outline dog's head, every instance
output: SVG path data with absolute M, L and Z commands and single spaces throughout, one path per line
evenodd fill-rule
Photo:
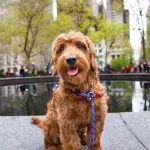
M 79 32 L 72 32 L 68 34 L 60 34 L 56 39 L 52 47 L 52 54 L 53 72 L 53 76 L 57 74 L 58 73 L 64 81 L 66 81 L 74 85 L 76 85 L 84 82 L 89 72 L 93 72 L 97 70 L 96 59 L 96 55 L 94 49 L 93 51 L 93 47 L 92 43 L 88 37 Z

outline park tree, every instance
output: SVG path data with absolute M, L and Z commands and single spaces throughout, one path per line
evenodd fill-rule
M 33 1 L 31 0 L 25 1 L 27 0 L 24 0 L 20 1 L 15 1 L 11 3 L 9 3 L 9 7 L 8 8 L 12 10 L 14 19 L 14 22 L 17 29 L 13 34 L 14 39 L 13 43 L 18 44 L 19 48 L 15 46 L 16 49 L 20 49 L 24 53 L 26 60 L 26 67 L 27 65 L 30 70 L 31 62 L 31 57 L 35 56 L 36 52 L 35 51 L 37 45 L 37 41 L 39 37 L 39 34 L 46 28 L 48 21 L 50 24 L 50 15 L 46 15 L 48 14 L 48 11 L 46 11 L 46 7 L 47 9 L 49 5 L 49 1 L 47 0 L 40 1 L 40 0 Z
M 112 0 L 112 8 L 117 12 L 123 12 L 124 8 L 124 0 Z
M 42 32 L 40 34 L 37 40 L 39 50 L 40 49 L 41 49 L 40 52 L 41 50 L 41 55 L 43 55 L 44 57 L 45 53 L 47 54 L 45 55 L 49 57 L 44 58 L 47 59 L 47 63 L 50 64 L 51 62 L 51 48 L 50 48 L 52 43 L 57 36 L 61 33 L 65 33 L 75 28 L 74 25 L 72 18 L 72 17 L 62 12 L 63 13 L 59 13 L 57 20 L 52 22 L 52 23 L 48 25 L 47 29 L 46 29 Z M 50 50 L 47 53 L 46 52 L 46 50 Z M 45 49 L 45 51 L 42 50 Z
M 107 59 L 109 55 L 115 48 L 119 49 L 123 51 L 124 54 L 126 50 L 129 50 L 129 46 L 128 33 L 128 27 L 124 24 L 117 24 L 113 22 L 109 22 L 105 20 L 99 20 L 98 25 L 97 31 L 90 30 L 88 33 L 89 37 L 90 36 L 94 43 L 101 43 L 103 40 L 105 47 L 105 67 L 107 63 Z
M 1 19 L 0 26 L 0 34 L 1 32 L 0 37 L 0 54 L 9 53 L 9 50 L 12 38 L 10 37 L 12 37 L 11 34 L 12 36 L 13 26 L 10 20 L 5 19 Z
M 9 0 L 6 7 L 9 12 L 10 12 L 11 15 L 7 15 L 0 24 L 0 29 L 1 33 L 0 38 L 0 42 L 7 45 L 10 45 L 10 49 L 16 54 L 14 55 L 23 55 L 26 61 L 25 60 L 25 65 L 29 67 L 28 69 L 30 69 L 31 64 L 31 60 L 33 57 L 39 55 L 37 54 L 45 55 L 50 58 L 50 50 L 51 44 L 54 38 L 59 34 L 63 32 L 66 32 L 71 29 L 74 29 L 74 24 L 71 16 L 68 15 L 62 12 L 60 12 L 56 21 L 54 21 L 53 22 L 51 13 L 49 9 L 50 5 L 50 1 L 48 0 L 43 0 L 45 1 L 38 0 L 34 1 L 30 0 L 26 1 L 27 0 L 24 0 L 20 1 L 9 2 Z
M 0 30 L 5 31 L 0 36 L 0 41 L 6 44 L 10 44 L 11 48 L 17 55 L 24 54 L 26 61 L 26 65 L 30 66 L 31 60 L 35 55 L 48 53 L 46 51 L 50 48 L 51 43 L 55 37 L 59 34 L 63 32 L 67 32 L 70 30 L 74 30 L 81 31 L 82 33 L 90 35 L 94 43 L 99 43 L 104 39 L 106 46 L 106 61 L 107 63 L 107 58 L 111 50 L 115 47 L 120 47 L 125 48 L 125 42 L 121 42 L 120 37 L 125 39 L 124 33 L 126 29 L 124 25 L 118 25 L 114 23 L 108 22 L 100 17 L 98 18 L 93 17 L 91 9 L 89 6 L 88 0 L 76 0 L 78 1 L 70 0 L 66 1 L 58 0 L 58 17 L 56 21 L 52 21 L 51 13 L 49 10 L 50 0 L 36 0 L 34 1 L 30 0 L 26 1 L 26 0 L 16 1 L 7 4 L 7 8 L 11 13 L 4 21 L 0 23 Z
M 114 48 L 119 48 L 123 50 L 124 50 L 125 53 L 124 54 L 132 56 L 131 55 L 131 51 L 128 41 L 129 43 L 128 34 L 128 29 L 127 25 L 114 23 L 113 22 L 109 22 L 103 19 L 102 16 L 96 17 L 93 16 L 91 9 L 88 4 L 89 1 L 87 0 L 79 0 L 75 1 L 73 0 L 69 0 L 66 2 L 62 0 L 58 0 L 58 12 L 64 12 L 72 17 L 74 21 L 76 30 L 83 32 L 84 34 L 88 34 L 91 38 L 94 43 L 98 43 L 99 44 L 103 41 L 101 40 L 105 41 L 106 49 L 105 61 L 107 64 L 107 58 L 108 56 Z M 123 11 L 123 1 L 121 0 L 116 0 L 114 1 L 113 2 L 113 6 L 116 11 Z
M 41 33 L 45 31 L 48 27 L 48 26 L 52 21 L 50 13 L 48 10 L 48 6 L 50 5 L 49 0 L 45 0 L 41 1 L 42 0 L 37 0 L 33 1 L 31 0 L 25 1 L 27 0 L 23 0 L 21 1 L 7 1 L 5 6 L 7 11 L 12 13 L 7 13 L 5 18 L 0 24 L 0 30 L 3 30 L 2 34 L 0 35 L 0 39 L 1 43 L 5 44 L 9 44 L 11 47 L 10 49 L 17 55 L 23 55 L 25 59 L 25 64 L 30 70 L 31 62 L 31 58 L 37 54 L 39 53 L 38 49 L 40 37 Z
M 63 12 L 60 12 L 56 21 L 55 21 L 48 26 L 48 31 L 49 31 L 48 33 L 45 29 L 45 31 L 41 37 L 41 38 L 44 37 L 48 37 L 49 41 L 53 41 L 56 36 L 58 36 L 58 34 L 63 33 L 65 33 L 71 30 L 75 29 L 74 23 L 72 17 L 69 15 Z M 45 40 L 44 38 L 43 40 Z
M 13 27 L 12 23 L 10 19 L 1 19 L 0 26 L 0 34 L 1 32 L 0 36 L 0 40 L 1 44 L 11 44 L 11 36 L 13 31 Z
M 92 15 L 92 11 L 90 6 L 89 8 L 89 0 L 70 0 L 66 1 L 62 0 L 58 0 L 58 12 L 63 12 L 68 15 L 72 17 L 74 22 L 75 29 L 82 32 L 82 33 L 87 34 L 90 27 L 96 27 L 97 19 Z

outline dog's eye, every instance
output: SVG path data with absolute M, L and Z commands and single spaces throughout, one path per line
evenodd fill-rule
M 58 50 L 60 53 L 64 51 L 64 45 L 63 45 L 59 47 Z
M 79 49 L 83 49 L 84 47 L 85 46 L 81 43 L 78 43 L 76 44 Z

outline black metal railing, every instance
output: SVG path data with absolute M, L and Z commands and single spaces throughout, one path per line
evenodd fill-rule
M 43 76 L 39 76 L 37 77 L 24 77 L 8 78 L 0 78 L 0 86 L 15 85 L 23 84 L 38 83 L 54 82 L 58 82 L 59 78 L 59 77 Z M 150 81 L 150 74 L 148 73 L 114 73 L 110 74 L 103 74 L 99 75 L 99 76 L 102 81 Z

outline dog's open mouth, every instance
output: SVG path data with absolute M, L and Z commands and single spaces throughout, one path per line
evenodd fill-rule
M 72 67 L 70 68 L 69 68 L 67 72 L 69 74 L 67 75 L 73 76 L 77 74 L 79 70 L 77 67 Z

